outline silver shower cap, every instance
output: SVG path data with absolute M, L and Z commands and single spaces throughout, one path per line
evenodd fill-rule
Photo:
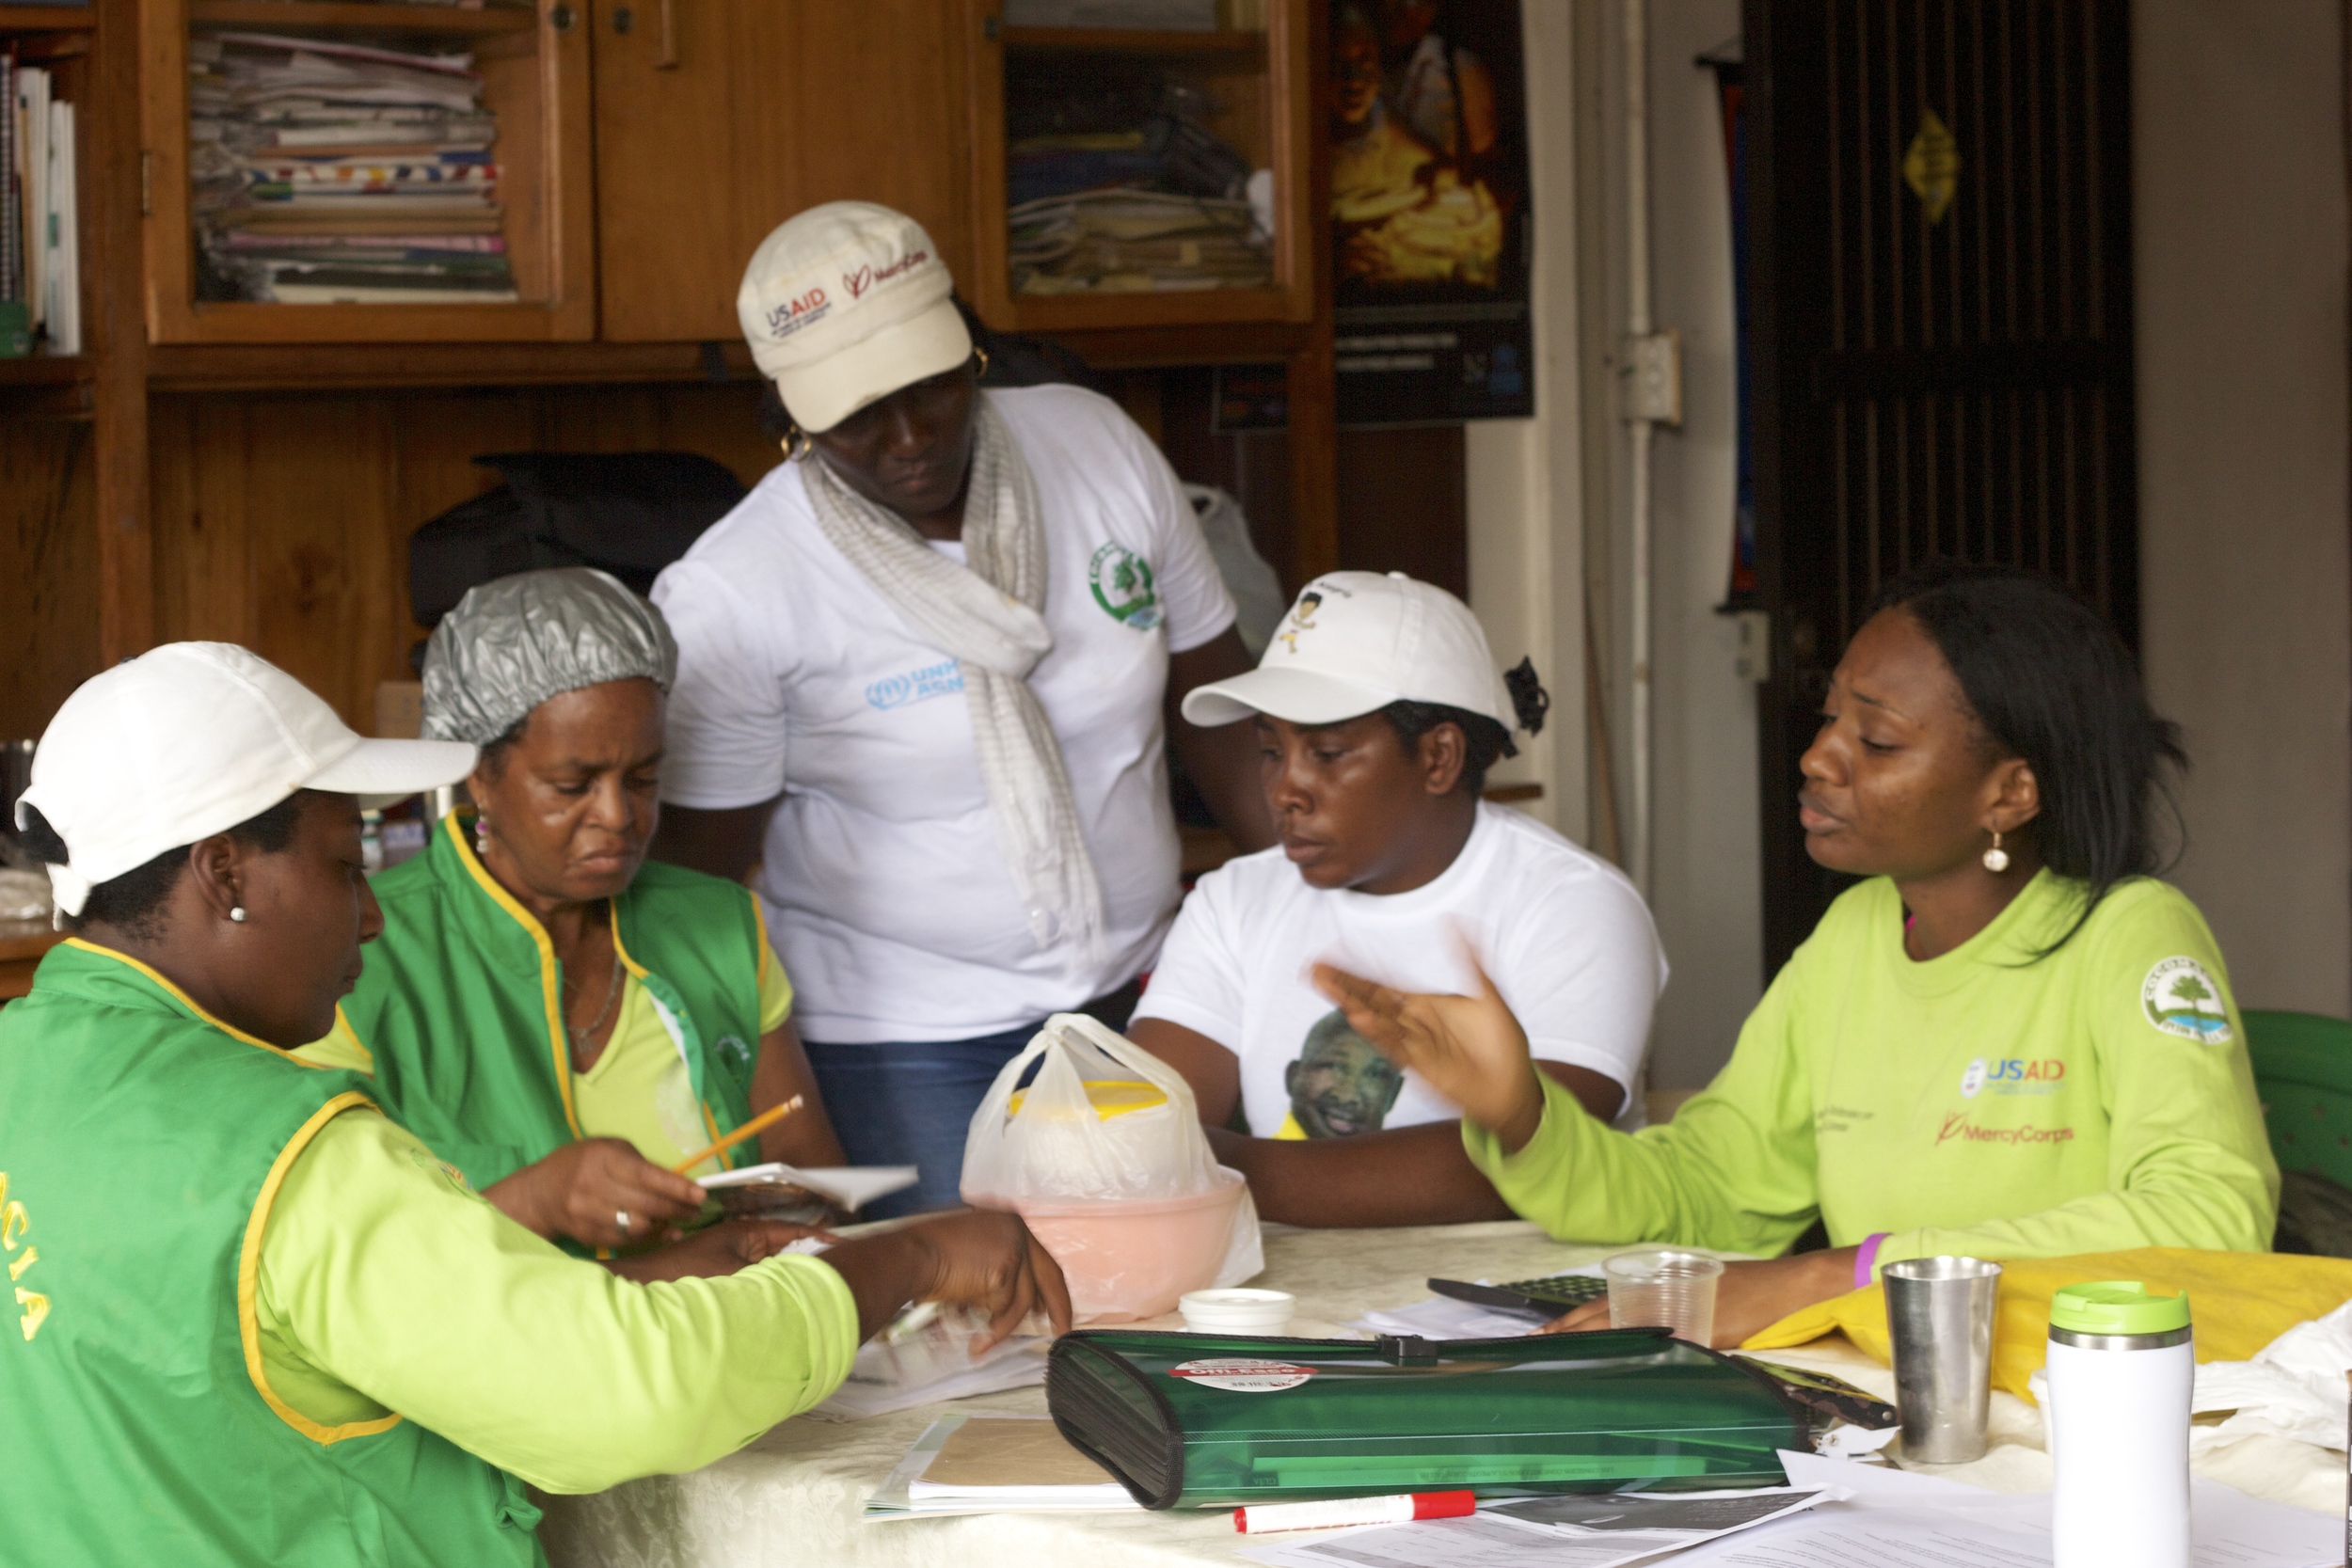
M 660 610 L 604 572 L 582 567 L 519 573 L 471 588 L 431 634 L 422 673 L 423 736 L 486 745 L 512 732 L 540 703 L 566 691 L 624 678 L 651 677 L 666 694 L 674 685 L 677 647 Z

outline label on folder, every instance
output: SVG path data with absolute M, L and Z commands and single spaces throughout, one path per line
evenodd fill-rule
M 1298 1386 L 1315 1375 L 1313 1369 L 1280 1361 L 1248 1358 L 1217 1358 L 1188 1361 L 1169 1368 L 1168 1374 L 1201 1386 L 1236 1391 L 1256 1392 L 1280 1391 Z

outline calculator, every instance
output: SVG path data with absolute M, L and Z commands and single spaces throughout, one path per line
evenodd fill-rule
M 1425 1281 L 1428 1289 L 1440 1295 L 1549 1321 L 1582 1305 L 1607 1296 L 1607 1281 L 1598 1275 L 1566 1274 L 1552 1276 L 1490 1285 L 1434 1277 Z

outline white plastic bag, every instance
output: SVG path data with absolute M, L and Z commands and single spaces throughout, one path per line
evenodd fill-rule
M 1152 1317 L 1170 1310 L 1185 1290 L 1238 1285 L 1263 1270 L 1263 1252 L 1253 1203 L 1238 1173 L 1218 1165 L 1199 1123 L 1195 1099 L 1180 1073 L 1089 1016 L 1059 1013 L 999 1074 L 970 1125 L 961 1187 L 967 1203 L 1020 1212 L 1064 1269 L 1079 1316 L 1098 1321 Z M 1025 1088 L 1017 1086 L 1034 1063 L 1037 1076 Z

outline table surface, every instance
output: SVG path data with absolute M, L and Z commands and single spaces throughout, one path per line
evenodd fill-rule
M 1043 1389 L 1032 1388 L 933 1405 L 849 1424 L 800 1418 L 783 1423 L 743 1450 L 691 1475 L 649 1478 L 589 1497 L 551 1498 L 541 1536 L 555 1568 L 639 1568 L 891 1564 L 933 1568 L 1020 1560 L 1028 1568 L 1169 1568 L 1175 1564 L 1234 1563 L 1238 1540 L 1226 1512 L 982 1515 L 862 1523 L 861 1506 L 932 1420 L 950 1413 L 1044 1414 Z M 1252 1284 L 1289 1291 L 1299 1299 L 1292 1335 L 1325 1336 L 1368 1310 L 1424 1299 L 1427 1276 L 1529 1278 L 1588 1263 L 1621 1248 L 1557 1243 L 1523 1221 L 1388 1230 L 1316 1231 L 1266 1227 L 1266 1272 Z M 2338 1453 L 2280 1439 L 2254 1438 L 2199 1460 L 2198 1472 L 2255 1494 L 2332 1513 L 2344 1507 L 2344 1459 Z M 1994 1391 L 1991 1451 L 1972 1465 L 1918 1468 L 2001 1491 L 2046 1490 L 2051 1481 L 2038 1412 L 2026 1402 Z M 1830 1371 L 1891 1401 L 1893 1376 L 1840 1338 L 1772 1354 L 1772 1359 Z M 1135 1326 L 1181 1328 L 1173 1317 Z

